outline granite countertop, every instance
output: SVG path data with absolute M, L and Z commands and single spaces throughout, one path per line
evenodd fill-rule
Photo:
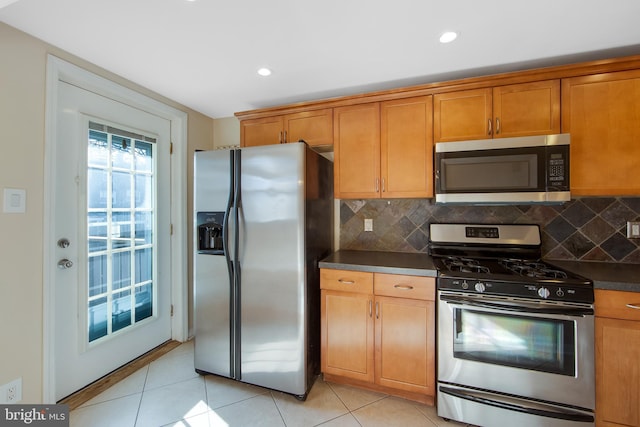
M 550 263 L 587 278 L 593 281 L 595 289 L 615 290 L 640 292 L 640 264 L 609 263 L 605 262 L 558 261 L 556 260 L 546 260 Z
M 348 250 L 339 250 L 320 261 L 319 268 L 325 268 L 360 271 L 433 277 L 437 277 L 437 271 L 430 256 L 423 253 L 412 253 Z M 640 292 L 640 264 L 632 264 L 597 262 L 545 260 L 550 263 L 587 278 L 593 281 L 595 289 L 616 290 L 636 292 Z
M 437 277 L 437 271 L 430 256 L 423 253 L 409 253 L 370 251 L 348 250 L 340 250 L 330 255 L 319 263 L 319 268 L 324 268 L 371 272 L 433 277 Z

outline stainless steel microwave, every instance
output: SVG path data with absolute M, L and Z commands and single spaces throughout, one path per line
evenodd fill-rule
M 570 200 L 569 165 L 570 134 L 549 135 L 440 143 L 435 144 L 435 183 L 436 203 L 481 204 L 500 204 L 561 203 Z

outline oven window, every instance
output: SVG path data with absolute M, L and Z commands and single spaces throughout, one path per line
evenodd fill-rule
M 454 357 L 457 358 L 571 376 L 575 376 L 575 325 L 573 321 L 495 313 L 455 308 L 454 313 Z

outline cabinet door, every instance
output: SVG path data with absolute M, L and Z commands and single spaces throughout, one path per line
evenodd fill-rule
M 340 199 L 359 198 L 380 198 L 380 180 L 380 108 L 379 103 L 369 103 L 351 106 L 334 108 L 334 187 L 335 197 Z
M 493 89 L 494 138 L 537 135 L 556 134 L 560 132 L 560 80 L 555 80 L 537 82 L 497 87 Z
M 376 296 L 374 310 L 376 319 L 375 372 L 375 380 L 377 384 L 402 390 L 426 394 L 435 395 L 435 309 L 433 301 L 428 301 Z
M 570 170 L 571 195 L 592 196 L 637 195 L 640 191 L 640 127 L 640 70 L 611 73 L 564 79 L 562 83 L 562 132 L 571 133 Z
M 478 89 L 438 94 L 434 95 L 434 142 L 446 142 L 463 140 L 484 139 L 492 138 L 492 89 Z
M 637 365 L 640 358 L 640 322 L 596 317 L 595 324 L 596 370 L 596 424 L 602 427 L 625 426 L 640 426 L 640 370 Z
M 285 116 L 285 124 L 284 128 L 286 132 L 285 142 L 296 142 L 302 139 L 310 146 L 321 146 L 333 144 L 333 109 L 323 109 L 319 110 L 289 114 Z
M 283 142 L 283 116 L 274 116 L 265 118 L 245 120 L 241 121 L 240 128 L 241 136 L 240 134 L 241 146 L 243 147 L 278 144 Z
M 373 299 L 372 295 L 326 290 L 321 290 L 321 360 L 322 372 L 373 383 L 374 378 L 374 324 L 372 312 Z
M 425 96 L 384 102 L 381 105 L 381 198 L 391 198 L 433 197 L 433 131 L 432 96 Z

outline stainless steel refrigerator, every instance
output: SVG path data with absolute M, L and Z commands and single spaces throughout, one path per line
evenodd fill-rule
M 194 164 L 195 252 L 194 256 L 195 370 L 202 374 L 210 373 L 293 394 L 300 399 L 305 398 L 319 370 L 320 356 L 320 298 L 318 261 L 331 252 L 333 221 L 333 164 L 301 142 L 248 148 L 196 152 Z

